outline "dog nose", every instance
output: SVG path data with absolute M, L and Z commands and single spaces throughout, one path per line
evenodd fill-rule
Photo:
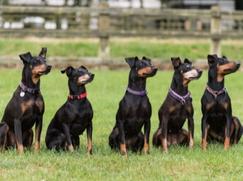
M 240 66 L 240 63 L 238 63 L 240 62 L 236 63 L 237 70 Z
M 89 76 L 93 79 L 95 75 L 96 74 L 92 74 Z

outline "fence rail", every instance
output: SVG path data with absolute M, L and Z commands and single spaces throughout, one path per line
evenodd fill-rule
M 214 6 L 209 10 L 162 9 L 119 9 L 109 8 L 106 3 L 102 3 L 96 8 L 70 7 L 47 7 L 35 6 L 31 7 L 25 6 L 0 6 L 0 37 L 22 37 L 26 36 L 49 37 L 94 37 L 100 39 L 100 50 L 99 54 L 102 59 L 109 57 L 109 38 L 114 36 L 119 37 L 140 36 L 165 38 L 169 37 L 208 38 L 212 39 L 212 53 L 220 54 L 220 40 L 227 38 L 232 38 L 243 39 L 243 12 L 240 11 L 230 12 L 221 11 L 218 6 Z

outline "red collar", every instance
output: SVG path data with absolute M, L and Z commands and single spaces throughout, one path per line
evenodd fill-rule
M 70 95 L 68 96 L 68 100 L 72 100 L 76 99 L 79 100 L 83 99 L 87 97 L 87 93 L 85 92 L 86 93 L 82 93 L 79 95 Z

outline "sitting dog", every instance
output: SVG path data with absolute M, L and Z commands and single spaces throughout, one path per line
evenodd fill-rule
M 109 144 L 112 149 L 120 149 L 121 154 L 127 155 L 127 149 L 131 149 L 133 151 L 141 151 L 143 147 L 143 149 L 146 154 L 149 150 L 149 139 L 150 129 L 151 105 L 148 98 L 146 90 L 146 79 L 155 75 L 158 69 L 151 64 L 151 60 L 145 57 L 140 60 L 136 56 L 131 58 L 126 58 L 126 61 L 129 65 L 131 69 L 129 75 L 128 86 L 124 97 L 120 102 L 118 110 L 116 116 L 116 123 L 109 137 Z M 141 131 L 141 129 L 144 125 L 144 135 Z
M 231 100 L 224 86 L 224 76 L 234 72 L 238 70 L 241 64 L 228 60 L 225 56 L 221 58 L 216 55 L 208 55 L 208 63 L 209 67 L 208 76 L 208 81 L 206 89 L 201 99 L 201 109 L 203 114 L 201 127 L 202 131 L 202 140 L 201 145 L 203 150 L 205 150 L 207 145 L 207 141 L 216 141 L 224 143 L 224 149 L 228 149 L 230 144 L 236 144 L 240 139 L 242 135 L 243 130 L 240 122 L 238 118 L 232 116 Z
M 177 144 L 182 145 L 189 145 L 190 148 L 193 147 L 194 127 L 193 113 L 194 113 L 192 102 L 192 99 L 188 90 L 188 85 L 190 81 L 196 79 L 200 78 L 202 71 L 193 67 L 191 62 L 187 59 L 184 60 L 184 63 L 182 63 L 179 57 L 177 58 L 171 58 L 174 69 L 174 74 L 172 80 L 171 86 L 168 94 L 164 102 L 159 110 L 159 127 L 153 136 L 153 145 L 159 147 L 157 146 L 162 146 L 163 151 L 168 152 L 168 146 Z M 184 130 L 183 127 L 186 119 L 188 119 L 188 131 Z
M 1 138 L 0 143 L 2 143 L 1 147 L 8 148 L 17 146 L 17 150 L 19 153 L 23 153 L 25 147 L 29 148 L 32 144 L 33 140 L 33 133 L 32 128 L 35 123 L 35 150 L 40 150 L 40 139 L 42 127 L 42 122 L 44 110 L 44 101 L 40 91 L 40 77 L 45 74 L 49 73 L 52 67 L 46 64 L 46 55 L 47 49 L 43 47 L 39 55 L 34 57 L 29 53 L 21 54 L 20 57 L 23 62 L 24 66 L 22 73 L 22 79 L 20 84 L 17 88 L 7 106 L 4 112 L 1 125 L 0 132 Z
M 85 85 L 93 80 L 94 74 L 90 73 L 84 66 L 82 66 L 76 69 L 70 66 L 60 72 L 65 73 L 68 77 L 69 95 L 67 100 L 56 113 L 54 117 L 51 121 L 49 125 L 47 130 L 45 142 L 48 149 L 53 149 L 58 151 L 61 150 L 68 150 L 72 152 L 75 149 L 79 148 L 80 142 L 79 137 L 84 131 L 86 128 L 87 134 L 87 149 L 89 154 L 92 154 L 92 124 L 93 112 L 92 107 L 88 99 L 87 100 L 87 95 Z

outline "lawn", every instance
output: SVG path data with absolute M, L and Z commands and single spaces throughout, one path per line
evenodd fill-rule
M 192 60 L 205 59 L 206 55 L 210 53 L 210 41 L 206 39 L 194 39 L 190 40 L 186 39 L 164 39 L 128 38 L 122 39 L 116 38 L 110 39 L 110 54 L 112 58 L 117 58 L 137 55 L 138 56 L 143 56 L 145 55 L 149 57 L 164 60 L 169 60 L 170 57 L 177 56 L 186 57 Z M 11 56 L 15 57 L 19 54 L 27 50 L 31 52 L 38 52 L 41 47 L 48 47 L 48 56 L 63 57 L 69 58 L 86 57 L 97 57 L 99 50 L 99 41 L 96 39 L 40 39 L 36 38 L 18 39 L 8 39 L 0 38 L 0 56 Z M 242 52 L 243 46 L 243 41 L 222 41 L 222 54 L 227 56 L 231 59 L 243 60 Z
M 158 149 L 151 147 L 149 155 L 143 155 L 130 153 L 127 159 L 110 150 L 107 142 L 109 134 L 114 124 L 115 116 L 119 101 L 124 94 L 127 83 L 128 70 L 118 70 L 114 71 L 104 70 L 94 70 L 95 78 L 93 82 L 87 86 L 88 96 L 93 106 L 94 112 L 93 124 L 94 130 L 93 138 L 94 148 L 93 155 L 89 157 L 86 153 L 86 133 L 81 138 L 81 149 L 72 153 L 56 153 L 46 150 L 44 142 L 44 138 L 48 124 L 57 109 L 63 104 L 67 97 L 68 92 L 67 87 L 67 78 L 57 70 L 53 70 L 50 74 L 42 78 L 41 84 L 41 88 L 46 104 L 46 110 L 44 116 L 44 125 L 42 133 L 41 150 L 38 154 L 28 150 L 24 155 L 20 156 L 13 150 L 0 153 L 0 180 L 6 181 L 19 180 L 96 180 L 169 180 L 241 180 L 243 176 L 243 141 L 226 151 L 223 150 L 223 145 L 210 145 L 207 151 L 203 152 L 200 148 L 200 121 L 201 117 L 200 106 L 200 98 L 203 93 L 207 79 L 205 71 L 200 80 L 190 83 L 190 89 L 192 94 L 195 111 L 195 146 L 193 150 L 183 147 L 174 147 L 170 149 L 168 154 L 164 154 Z M 158 124 L 157 112 L 162 102 L 166 95 L 172 76 L 172 72 L 159 71 L 155 77 L 149 79 L 147 83 L 148 94 L 153 108 L 151 135 L 153 134 Z M 0 91 L 1 95 L 0 104 L 0 116 L 2 116 L 5 107 L 7 103 L 20 80 L 21 71 L 14 69 L 0 69 Z M 233 114 L 238 116 L 242 121 L 243 117 L 243 97 L 242 93 L 243 85 L 241 81 L 242 72 L 238 72 L 233 75 L 228 76 L 226 80 L 227 89 L 231 97 L 233 109 Z

